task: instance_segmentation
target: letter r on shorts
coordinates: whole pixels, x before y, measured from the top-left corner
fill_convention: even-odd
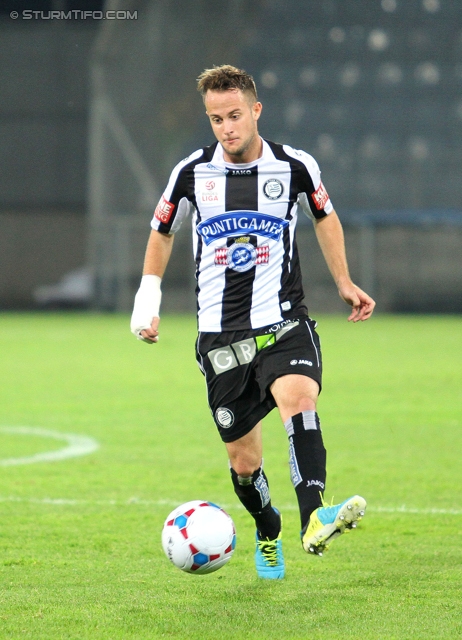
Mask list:
[[[252,338],[244,340],[232,344],[237,357],[239,364],[246,364],[252,361],[256,354],[256,347],[255,340]]]

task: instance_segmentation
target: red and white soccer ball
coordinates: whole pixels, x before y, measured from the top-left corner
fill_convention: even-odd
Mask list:
[[[236,544],[236,534],[234,524],[231,518],[225,511],[215,504],[206,501],[194,500],[181,505],[171,512],[165,521],[162,532],[162,544],[164,551],[171,562],[180,569],[186,572],[194,574],[206,574],[216,571],[230,560]]]

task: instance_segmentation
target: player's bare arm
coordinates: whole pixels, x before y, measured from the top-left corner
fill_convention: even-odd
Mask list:
[[[174,236],[160,233],[152,229],[148,242],[145,257],[142,282],[135,299],[135,304],[131,321],[132,332],[140,339],[150,344],[156,343],[159,338],[159,310],[161,298],[160,284],[171,255]]]
[[[155,275],[162,278],[164,274],[171,255],[174,236],[161,233],[152,229],[148,242],[145,257],[143,271],[143,275]]]
[[[315,226],[316,235],[320,246],[329,269],[337,286],[341,298],[353,308],[348,320],[355,322],[367,320],[371,316],[375,306],[375,301],[365,292],[352,282],[349,272],[346,255],[343,229],[336,212],[332,211],[328,216],[316,221]]]

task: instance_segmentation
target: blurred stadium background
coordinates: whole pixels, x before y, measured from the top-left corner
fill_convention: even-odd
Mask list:
[[[462,2],[453,0],[145,0],[2,0],[0,7],[0,185],[0,309],[85,308],[129,312],[139,280],[151,215],[173,165],[193,150],[214,141],[194,81],[203,68],[224,63],[239,65],[254,75],[264,107],[260,128],[262,136],[307,150],[318,160],[329,192],[345,226],[350,265],[354,279],[377,298],[380,312],[462,312]],[[313,312],[342,310],[307,220],[300,222],[298,240],[302,255],[308,301]],[[164,285],[164,310],[189,311],[195,309],[190,228],[180,230]],[[51,19],[51,11],[74,14],[69,19]],[[118,19],[102,20],[99,12],[110,10]]]

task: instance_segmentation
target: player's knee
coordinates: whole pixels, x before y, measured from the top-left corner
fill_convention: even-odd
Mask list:
[[[285,415],[292,416],[305,411],[316,411],[316,403],[311,397],[303,395],[305,396],[300,396],[291,398],[287,398],[286,402],[280,407]]]
[[[261,460],[251,456],[240,456],[230,460],[231,467],[236,473],[240,477],[251,477],[256,470],[261,466]]]
[[[275,381],[271,388],[272,392],[281,415],[284,421],[290,417],[306,411],[316,411],[316,404],[319,392],[319,384],[313,379],[295,374],[291,375],[283,376]]]
[[[250,478],[253,474],[259,467],[259,464],[255,465],[250,464],[243,462],[245,463],[232,463],[232,467],[239,477]]]
[[[296,405],[297,411],[297,413],[305,411],[315,411],[316,409],[316,403],[311,397],[305,396],[303,397],[298,399],[297,406]]]

